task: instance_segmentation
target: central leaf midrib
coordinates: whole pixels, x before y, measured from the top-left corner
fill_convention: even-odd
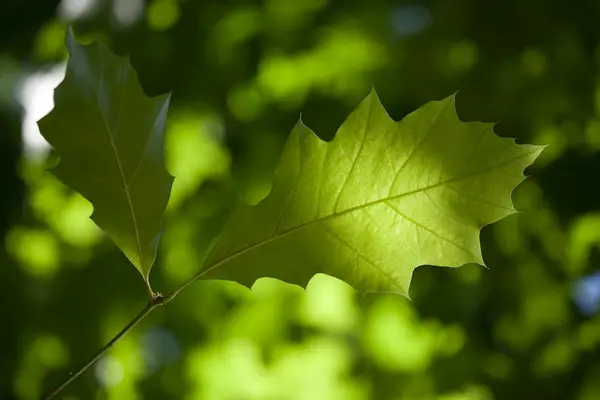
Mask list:
[[[132,200],[127,182],[116,144],[114,140],[114,135],[112,131],[102,108],[100,105],[97,89],[93,88],[94,93],[96,100],[96,104],[98,108],[108,136],[111,149],[115,158],[119,173],[131,216],[137,248],[140,267],[143,271],[143,255],[140,236],[136,217]],[[128,73],[128,69],[125,69],[124,77],[121,82],[121,101],[117,114],[117,118],[115,126],[115,131],[117,130],[119,125],[123,106],[123,92]],[[103,75],[101,75],[99,85],[102,83]]]
[[[381,203],[429,190],[484,173],[509,164],[530,156],[538,150],[511,158],[505,161],[471,173],[445,180],[436,184],[380,199],[360,205],[349,208],[340,212],[335,212],[326,216],[307,222],[277,234],[266,239],[237,251],[226,257],[216,262],[212,265],[204,270],[199,276],[204,275],[224,264],[251,251],[261,247],[281,238],[292,234],[304,228],[316,223],[321,223],[330,219],[340,216]]]

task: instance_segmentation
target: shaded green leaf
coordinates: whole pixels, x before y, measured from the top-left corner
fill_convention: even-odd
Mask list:
[[[64,81],[56,88],[54,96],[55,108],[38,122],[41,133],[60,155],[60,163],[50,171],[64,183],[80,193],[94,205],[94,211],[91,217],[98,226],[106,232],[140,272],[146,281],[154,261],[161,232],[163,215],[167,204],[173,180],[164,166],[163,152],[164,130],[170,95],[164,95],[152,98],[147,97],[139,84],[137,75],[126,57],[118,57],[97,42],[84,46],[77,43],[71,30],[67,36],[67,45],[70,56]]]
[[[427,104],[397,123],[389,117],[373,91],[344,122],[331,142],[322,141],[300,121],[293,130],[275,173],[273,188],[269,196],[256,206],[240,204],[206,260],[200,276],[204,279],[231,279],[250,287],[257,278],[268,276],[304,286],[315,273],[325,273],[344,280],[362,292],[396,292],[407,296],[413,270],[420,265],[459,266],[468,263],[483,263],[478,235],[482,227],[515,212],[511,199],[512,190],[524,179],[523,172],[543,150],[542,146],[518,145],[511,139],[499,138],[493,131],[493,124],[476,122],[464,123],[457,118],[454,96]]]

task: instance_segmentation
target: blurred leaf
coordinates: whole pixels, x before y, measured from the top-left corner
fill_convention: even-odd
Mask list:
[[[204,264],[203,279],[231,279],[250,287],[257,278],[268,276],[304,286],[317,273],[325,273],[346,281],[360,291],[396,292],[407,295],[413,269],[422,264],[457,266],[468,263],[483,263],[479,240],[480,228],[515,212],[511,200],[511,192],[523,179],[523,169],[533,162],[543,149],[539,146],[518,145],[511,139],[503,139],[493,133],[492,124],[460,122],[456,114],[453,96],[426,105],[399,122],[391,120],[373,91],[345,121],[332,142],[323,142],[300,121],[293,130],[276,171],[272,193],[256,207],[240,204]]]
[[[21,227],[14,227],[8,234],[6,238],[6,244],[11,254],[14,258],[22,263],[22,267],[30,274],[37,277],[50,277],[57,272],[60,266],[60,261],[61,255],[59,243],[56,237],[46,230],[38,229],[25,229]]]
[[[180,12],[179,5],[177,0],[155,0],[148,6],[147,13],[148,22],[151,28],[158,31],[164,31],[174,26],[178,21],[180,17]]]
[[[79,192],[95,206],[91,219],[107,233],[146,279],[154,262],[162,227],[162,219],[168,200],[173,180],[164,166],[163,141],[166,116],[170,95],[149,98],[145,95],[128,60],[112,54],[100,44],[79,45],[70,30],[66,38],[70,56],[65,79],[55,91],[55,109],[38,122],[42,134],[61,156],[61,162],[50,171],[67,185]]]

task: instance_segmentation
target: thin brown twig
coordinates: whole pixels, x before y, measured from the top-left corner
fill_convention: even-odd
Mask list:
[[[197,273],[168,295],[163,295],[158,292],[153,292],[147,280],[146,281],[147,287],[150,293],[151,299],[145,308],[124,328],[109,342],[85,364],[74,373],[70,373],[69,377],[64,381],[44,398],[46,400],[51,400],[79,376],[94,364],[126,334],[131,330],[142,320],[156,308],[165,304],[171,301],[183,290],[211,269],[206,269]]]
[[[43,399],[47,400],[51,400],[73,381],[90,367],[97,361],[111,348],[126,334],[131,330],[142,320],[156,308],[162,305],[164,299],[162,295],[157,294],[152,301],[148,303],[144,309],[108,343],[100,350],[84,365],[75,372],[70,374],[68,378],[66,379]]]

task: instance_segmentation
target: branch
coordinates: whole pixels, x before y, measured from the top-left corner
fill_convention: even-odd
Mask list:
[[[74,380],[95,363],[127,333],[131,330],[142,320],[156,308],[164,303],[164,297],[157,293],[153,298],[141,312],[124,328],[94,356],[84,365],[74,373],[70,373],[70,376],[65,380],[55,389],[45,397],[45,400],[49,400],[54,398],[58,394]]]
[[[195,281],[220,263],[217,263],[212,267],[201,271],[197,273],[171,293],[165,296],[157,292],[153,292],[148,280],[145,280],[151,299],[147,306],[124,328],[120,332],[83,366],[74,373],[70,373],[70,376],[61,384],[44,398],[46,400],[51,400],[73,381],[95,363],[126,334],[131,330],[142,320],[156,308],[165,304],[173,300],[179,293],[190,285]]]

